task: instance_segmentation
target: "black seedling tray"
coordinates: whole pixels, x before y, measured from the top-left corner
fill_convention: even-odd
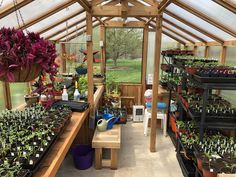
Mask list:
[[[54,107],[66,105],[70,107],[73,112],[83,112],[89,107],[89,103],[85,102],[83,102],[69,101],[60,100],[58,101],[54,103],[53,103],[52,107]]]
[[[196,74],[192,76],[194,77],[193,78],[197,81],[203,83],[224,83],[235,84],[236,82],[236,77],[202,77]]]
[[[177,158],[177,159],[180,165],[182,172],[184,176],[185,177],[195,177],[195,168],[193,164],[193,161],[191,160],[185,159],[183,155],[179,153],[176,154]]]

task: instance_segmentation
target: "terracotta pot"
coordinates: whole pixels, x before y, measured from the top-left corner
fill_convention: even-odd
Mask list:
[[[202,171],[203,169],[203,176],[206,177],[217,177],[217,172],[210,172],[210,171],[203,168]]]
[[[199,156],[197,159],[197,165],[199,170],[202,171],[203,167],[203,161]]]
[[[193,75],[196,74],[199,68],[195,67],[186,67],[185,70],[189,75]]]
[[[57,100],[61,100],[62,98],[62,92],[60,91],[55,91],[53,92],[54,96],[54,99]]]
[[[173,116],[170,116],[170,118],[169,123],[171,128],[174,133],[177,133],[178,131],[175,120]]]

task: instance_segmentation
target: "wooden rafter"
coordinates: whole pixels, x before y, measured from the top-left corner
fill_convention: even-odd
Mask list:
[[[130,3],[137,7],[141,8],[145,5],[140,2],[136,0],[128,0]]]
[[[24,25],[19,28],[23,29],[27,28],[43,20],[56,13],[75,3],[74,0],[70,0],[70,1],[63,4],[57,6],[53,8],[53,9],[48,12],[44,13],[44,14],[39,16],[28,22]]]
[[[53,28],[71,19],[72,18],[73,18],[79,15],[84,12],[86,11],[83,9],[82,9],[77,12],[73,13],[73,14],[58,21],[52,24],[51,25],[44,28],[37,33],[41,34],[44,33]]]
[[[223,44],[221,44],[215,41],[211,41],[206,43],[200,42],[196,42],[195,45],[198,46],[223,46],[221,45],[226,46],[236,46],[236,40],[232,40],[228,41],[224,41]],[[192,46],[192,44],[190,43],[186,43],[187,46]]]
[[[105,24],[101,19],[100,17],[95,17],[97,20],[98,22],[99,20],[100,24],[105,25]]]
[[[179,36],[184,39],[188,41],[193,44],[195,43],[195,42],[187,37],[172,29],[165,25],[162,25],[163,28],[177,35],[178,36]]]
[[[35,0],[19,0],[21,1],[17,1],[17,5],[15,6],[11,4],[11,5],[7,7],[0,11],[0,19],[3,18],[8,15],[14,12],[16,10],[14,9],[19,9],[25,6],[34,1]]]
[[[227,9],[235,14],[236,14],[236,5],[233,4],[228,1],[218,0],[213,0],[214,2]]]
[[[80,19],[73,23],[62,29],[56,31],[50,35],[45,38],[48,39],[49,39],[61,33],[66,31],[66,30],[71,28],[85,21],[86,19],[86,17],[85,17],[81,19]]]
[[[122,21],[108,21],[105,23],[105,27],[123,27],[138,28],[144,28],[145,26],[145,22],[139,21],[130,21],[126,23]]]
[[[104,17],[104,16],[109,17],[122,17],[122,7],[120,6],[113,6],[110,5],[106,6],[93,6],[92,9],[92,14],[93,16]],[[133,6],[129,6],[128,8],[127,6],[127,14],[126,12],[127,17],[140,17],[145,16],[150,17],[157,16],[158,14],[157,8],[150,6],[144,6],[141,8]]]
[[[169,11],[166,8],[165,13],[172,17],[188,26],[189,26],[194,29],[205,35],[218,42],[222,44],[223,44],[223,40],[222,40],[218,37],[210,33],[202,28],[201,28],[190,22]]]
[[[78,2],[87,12],[91,12],[91,4],[86,0],[76,0],[76,2]]]
[[[151,6],[156,7],[158,6],[158,4],[156,0],[143,0],[143,1]]]
[[[91,1],[92,5],[92,6],[96,6],[102,3],[103,2],[105,1],[103,0],[93,0]]]
[[[59,37],[59,38],[56,39],[56,41],[58,41],[76,32],[77,31],[78,31],[84,28],[85,26],[86,28],[86,24],[83,25],[78,28],[71,31],[64,35]],[[93,20],[93,22],[97,21],[98,20]],[[83,20],[83,21],[84,22],[86,19]],[[58,34],[59,35],[62,33]],[[77,35],[79,34],[78,32]],[[100,24],[100,23],[99,22],[99,24]],[[68,28],[68,30],[69,30],[69,29]]]
[[[175,28],[180,30],[194,38],[202,42],[206,43],[208,41],[206,41],[202,38],[197,35],[195,35],[195,34],[190,32],[190,31],[183,28],[174,23],[163,17],[163,21],[166,23],[167,23],[172,26],[175,27]]]
[[[122,0],[121,3],[121,17],[125,19],[127,18],[128,5],[128,1],[126,0]]]
[[[158,8],[159,9],[159,13],[162,13],[166,8],[172,1],[173,0],[163,0],[160,4]]]
[[[154,18],[155,17],[150,17],[146,22],[145,24],[149,24]]]
[[[185,42],[178,38],[172,35],[166,31],[164,30],[162,30],[162,33],[171,38],[184,45],[187,44]]]
[[[236,37],[236,31],[234,31],[228,28],[222,24],[221,24],[215,20],[216,19],[211,18],[203,13],[199,11],[198,11],[190,6],[185,4],[178,0],[173,0],[173,4],[174,3],[178,6],[191,13],[201,19],[216,27],[225,32],[229,34],[234,37]]]

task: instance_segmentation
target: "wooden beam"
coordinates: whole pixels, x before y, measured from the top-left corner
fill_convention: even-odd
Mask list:
[[[94,115],[93,113],[94,111],[94,91],[93,74],[93,39],[92,41],[93,27],[92,17],[91,13],[86,12],[86,35],[91,37],[91,40],[89,41],[87,41],[87,66],[88,70],[87,74],[88,78],[88,101],[90,104],[91,114]]]
[[[205,46],[204,55],[205,58],[209,58],[209,46]]]
[[[105,25],[105,24],[101,19],[100,17],[94,17],[101,23],[99,24]]]
[[[165,10],[168,5],[173,1],[171,0],[163,0],[160,4],[158,8],[159,9],[158,12],[161,13]]]
[[[122,0],[121,3],[121,17],[126,19],[127,17],[128,5],[128,1],[126,0]]]
[[[223,7],[227,9],[233,13],[236,14],[236,5],[233,5],[235,4],[228,2],[230,1],[218,0],[213,0],[214,2]]]
[[[172,29],[165,25],[162,25],[164,29],[166,29],[171,32],[184,39],[188,41],[193,44],[195,43],[195,42],[187,37]]]
[[[73,27],[85,21],[86,19],[86,17],[85,17],[81,19],[80,19],[75,22],[74,22],[66,27],[65,27],[62,29],[56,31],[50,35],[46,37],[47,40],[64,32],[67,30],[68,30]]]
[[[66,73],[66,60],[63,55],[64,54],[66,53],[66,48],[65,43],[61,43],[61,52],[62,66],[62,73]]]
[[[165,12],[167,14],[172,17],[188,26],[189,26],[194,29],[205,35],[218,42],[221,44],[223,44],[223,40],[222,40],[218,37],[206,31],[205,29],[201,28],[190,22],[175,14],[171,12],[166,9]]]
[[[110,5],[106,6],[93,6],[92,9],[92,15],[94,16],[105,17],[103,16],[110,17],[122,17],[122,7],[120,6],[113,6]],[[127,7],[127,17],[139,17],[143,16],[152,17],[157,15],[158,13],[157,9],[155,7],[149,6],[151,7],[146,6],[142,6],[144,7],[140,9],[139,7],[132,6],[128,6],[130,7]]]
[[[146,25],[150,23],[154,18],[155,17],[150,17],[145,24]]]
[[[212,41],[210,42],[205,43],[201,42],[196,42],[195,45],[198,46],[206,46],[204,45],[211,46],[222,46],[221,44],[215,41]],[[223,46],[232,46],[236,46],[236,40],[230,40],[232,41],[227,41],[223,42]],[[186,43],[187,46],[191,46],[193,44],[189,43]]]
[[[161,36],[162,30],[162,16],[160,15],[158,15],[156,19],[156,28],[155,45],[154,64],[153,80],[152,91],[152,109],[151,113],[152,115],[151,120],[151,124],[150,143],[150,151],[152,152],[156,152],[156,143],[157,125],[157,109],[158,97],[159,79],[159,72],[161,56],[160,57],[161,49],[161,40],[162,34]]]
[[[77,31],[78,31],[84,28],[85,26],[86,28],[86,24],[83,25],[78,28],[71,31],[66,34],[63,34],[65,35],[58,37],[60,38],[55,39],[55,41],[58,41],[76,32]],[[94,23],[96,20],[93,20]],[[79,35],[79,33],[76,34]]]
[[[101,60],[100,64],[101,74],[104,75],[105,73],[105,45],[106,47],[105,40],[106,40],[105,33],[105,27],[104,25],[100,25],[100,42],[104,43],[103,44],[103,46],[100,46],[100,54]]]
[[[211,18],[203,13],[194,9],[194,8],[186,4],[185,4],[178,0],[173,0],[173,4],[174,3],[178,6],[191,13],[201,19],[216,27],[225,32],[229,34],[234,37],[236,37],[236,31],[232,30],[220,23],[215,20],[216,19]]]
[[[17,9],[19,9],[25,6],[34,1],[35,0],[20,0],[20,1],[18,0],[16,5],[14,6],[13,2],[12,4],[7,7],[1,10],[0,15],[0,19],[1,19],[12,13]]]
[[[92,5],[92,6],[96,6],[102,3],[103,2],[105,1],[103,0],[93,0],[91,1]]]
[[[141,78],[142,84],[142,93],[141,91],[142,96],[141,103],[144,104],[144,95],[146,88],[146,78],[147,64],[148,48],[148,25],[145,25],[143,32],[143,43],[142,58],[142,80]]]
[[[9,82],[2,82],[3,86],[3,93],[4,97],[5,107],[7,109],[12,109],[11,95],[10,92],[10,86]]]
[[[70,1],[59,5],[53,8],[51,8],[53,9],[49,11],[37,17],[36,17],[32,20],[28,22],[24,25],[20,27],[20,29],[24,29],[29,27],[43,20],[56,13],[75,3],[74,0],[70,0]],[[15,28],[17,28],[16,26]]]
[[[153,0],[141,0],[143,1],[151,6],[155,7],[156,9],[158,5],[157,1]]]
[[[162,30],[162,33],[171,38],[184,45],[187,44],[185,42],[178,38],[172,35],[166,31],[164,30]]]
[[[67,17],[63,18],[63,19],[58,21],[54,23],[49,26],[46,27],[39,31],[37,32],[40,34],[42,34],[55,27],[69,20],[70,19],[75,17],[79,15],[84,12],[86,11],[83,9],[79,10],[79,11],[74,13]]]
[[[226,52],[227,48],[226,46],[222,46],[221,49],[220,60],[220,64],[225,64],[226,58],[226,54],[227,50]]]
[[[206,43],[208,41],[206,41],[202,38],[198,36],[193,33],[192,33],[189,31],[181,27],[174,23],[163,17],[163,21],[176,28],[180,30],[194,38],[202,42]]]
[[[195,45],[194,44],[193,51],[194,56],[197,56],[197,46]]]
[[[136,0],[128,0],[130,3],[137,7],[141,8],[145,5],[140,2]]]
[[[91,4],[86,0],[76,0],[87,12],[91,12]]]
[[[144,22],[138,21],[130,21],[126,23],[122,21],[108,21],[105,23],[105,27],[124,27],[139,28],[144,28],[145,24]]]
[[[78,33],[68,37],[67,40],[68,41],[69,41],[79,36],[85,32],[83,31],[82,31]],[[100,23],[98,22],[94,24],[93,23],[93,28],[94,28],[100,25]],[[64,38],[59,37],[61,38],[56,40],[59,41]],[[64,40],[61,42],[66,42],[66,40]],[[86,31],[86,28],[85,29]],[[65,36],[64,37],[65,39]]]

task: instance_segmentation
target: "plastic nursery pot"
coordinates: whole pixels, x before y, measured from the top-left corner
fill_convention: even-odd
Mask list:
[[[74,147],[73,148],[72,146],[71,153],[73,157],[75,167],[80,170],[85,170],[91,167],[93,162],[94,154],[94,149],[90,146],[92,145],[78,145]]]
[[[78,67],[77,66],[76,71],[79,75],[81,75],[87,74],[87,68]]]
[[[38,103],[39,101],[40,95],[36,93],[35,94],[31,94],[27,95],[24,96],[25,100],[26,103],[28,107],[35,103]]]
[[[176,133],[178,129],[177,128],[175,120],[173,116],[170,116],[170,118],[169,123],[171,128],[174,133]]]
[[[202,164],[203,166],[203,160],[199,157],[197,157],[197,166],[200,171],[202,171],[203,167]]]
[[[193,75],[197,73],[198,69],[197,67],[186,67],[185,70],[189,75]]]
[[[204,168],[202,168],[203,174],[204,177],[217,177],[217,172],[212,172],[208,170],[207,170]]]

